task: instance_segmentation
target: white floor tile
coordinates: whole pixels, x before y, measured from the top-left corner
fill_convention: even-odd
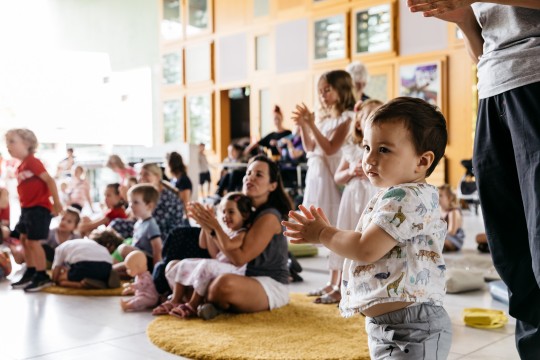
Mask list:
[[[514,335],[510,335],[498,341],[476,351],[464,357],[463,359],[468,360],[492,359],[495,360],[519,360],[520,358],[516,349],[515,344],[515,340]]]
[[[99,343],[92,345],[79,347],[64,351],[52,353],[32,359],[47,360],[88,360],[103,359],[126,360],[140,360],[159,359],[147,354],[140,354],[134,351],[131,351],[120,348],[104,343]]]
[[[134,335],[114,340],[108,341],[106,343],[113,346],[126,350],[135,352],[153,359],[160,360],[166,360],[173,359],[177,360],[186,358],[174,355],[161,350],[152,344],[145,333],[142,334]]]

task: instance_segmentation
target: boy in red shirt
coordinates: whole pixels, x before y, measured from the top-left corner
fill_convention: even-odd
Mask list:
[[[50,278],[46,273],[46,259],[40,240],[47,240],[52,214],[59,214],[62,209],[55,181],[48,173],[40,160],[34,157],[38,142],[34,133],[27,129],[11,129],[5,134],[7,149],[12,157],[22,161],[16,171],[18,184],[17,189],[21,207],[21,213],[19,221],[14,230],[19,233],[21,242],[25,251],[27,268],[22,278],[18,281],[12,284],[12,288],[22,288],[28,292],[35,292],[53,284]],[[53,198],[53,205],[49,199],[51,194]]]

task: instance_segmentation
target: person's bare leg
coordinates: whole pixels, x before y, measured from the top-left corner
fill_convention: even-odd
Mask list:
[[[226,274],[218,277],[209,286],[207,297],[208,301],[216,305],[221,309],[244,313],[249,313],[269,310],[269,304],[267,295],[261,284],[256,280],[249,277],[232,274]]]
[[[62,287],[73,288],[75,288],[80,289],[84,287],[82,283],[77,281],[62,280],[58,282],[58,285]]]
[[[40,241],[33,241],[27,240],[27,249],[30,249],[32,258],[35,265],[36,271],[45,271],[46,269],[46,260],[45,253],[42,246]]]
[[[173,293],[171,298],[171,302],[177,304],[181,303],[183,298],[185,294],[185,286],[180,283],[176,282],[174,287],[173,289]]]
[[[25,256],[25,261],[28,269],[29,268],[35,268],[36,266],[34,258],[28,243],[30,242],[24,234],[20,234],[21,245],[22,245]]]
[[[204,301],[204,297],[200,295],[195,291],[193,291],[193,293],[188,303],[191,307],[191,308],[196,310],[198,306],[202,304]]]

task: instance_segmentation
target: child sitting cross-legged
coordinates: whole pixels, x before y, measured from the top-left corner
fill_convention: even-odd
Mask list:
[[[229,273],[241,275],[245,275],[246,265],[239,267],[231,263],[222,251],[222,247],[226,246],[228,250],[236,249],[242,246],[246,230],[247,223],[252,213],[252,204],[250,198],[237,191],[226,195],[220,203],[219,210],[222,215],[222,222],[221,227],[223,231],[213,231],[203,228],[200,234],[199,246],[208,250],[213,259],[186,259],[179,261],[171,261],[168,265],[166,271],[166,277],[173,291],[172,298],[155,308],[151,314],[156,315],[162,315],[169,314],[181,318],[187,318],[197,316],[204,318],[210,318],[216,315],[207,313],[209,311],[216,311],[215,307],[205,307],[206,304],[202,304],[210,282],[221,274]],[[219,241],[219,237],[225,234],[230,237],[230,241],[224,243]],[[184,297],[192,290],[192,295],[188,302],[183,303]],[[214,217],[216,228],[220,226]]]
[[[120,286],[117,274],[112,270],[112,260],[111,253],[122,243],[123,239],[113,230],[95,230],[90,234],[90,238],[77,239],[64,242],[55,249],[54,261],[52,267],[52,277],[54,282],[60,286],[74,288],[116,288]]]
[[[152,213],[156,206],[159,198],[159,194],[157,190],[153,185],[147,184],[137,184],[130,188],[128,192],[128,196],[132,213],[137,220],[134,226],[132,245],[123,244],[117,249],[120,255],[124,260],[129,253],[135,250],[141,250],[147,257],[147,269],[152,272],[154,265],[161,260],[162,245],[161,232],[156,220],[153,218]],[[122,261],[113,266],[122,275],[126,270],[125,265]]]
[[[446,120],[437,108],[420,99],[401,97],[392,100],[375,111],[364,127],[362,168],[372,184],[382,189],[368,202],[355,230],[341,230],[330,225],[323,210],[315,207],[300,207],[301,213],[290,212],[291,221],[281,222],[287,229],[284,234],[294,243],[321,243],[346,259],[343,270],[341,312],[345,318],[359,313],[364,314],[371,359],[385,359],[391,356],[400,359],[444,359],[448,356],[451,343],[451,321],[442,305],[445,292],[445,267],[442,251],[447,228],[440,215],[438,189],[426,183],[426,177],[431,174],[444,153],[447,140]]]

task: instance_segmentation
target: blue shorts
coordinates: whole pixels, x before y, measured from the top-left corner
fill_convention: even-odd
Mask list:
[[[48,238],[50,224],[52,217],[50,210],[40,206],[35,206],[37,207],[22,208],[20,217],[14,231],[16,233],[26,235],[28,240],[36,241],[43,240]]]

